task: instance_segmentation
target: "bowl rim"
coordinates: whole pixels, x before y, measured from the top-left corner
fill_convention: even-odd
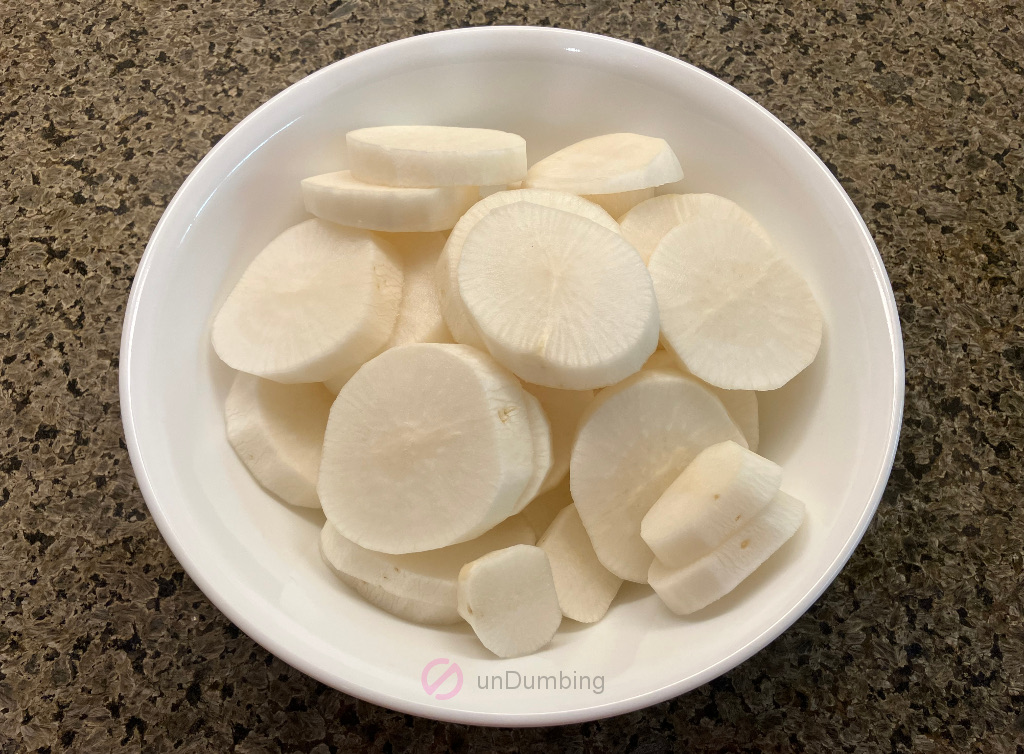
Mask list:
[[[631,42],[582,31],[534,26],[489,26],[440,31],[407,38],[376,46],[320,68],[274,95],[235,125],[195,166],[165,208],[146,245],[130,290],[121,338],[119,368],[120,406],[128,453],[141,493],[161,534],[177,560],[212,604],[259,645],[301,672],[347,694],[399,712],[447,722],[502,727],[545,726],[585,722],[635,711],[667,700],[697,688],[740,664],[768,645],[807,611],[837,576],[861,540],[878,507],[894,463],[902,421],[905,390],[905,370],[902,334],[893,291],[880,253],[863,218],[841,184],[814,151],[775,115],[735,87],[683,60]],[[447,709],[401,697],[327,673],[264,630],[256,620],[234,604],[227,591],[209,578],[178,538],[149,476],[138,437],[132,391],[132,345],[141,302],[157,250],[163,245],[173,216],[194,183],[198,183],[228,143],[231,135],[248,128],[275,104],[358,59],[359,63],[423,46],[436,45],[441,38],[452,44],[464,38],[491,37],[508,43],[509,35],[571,45],[583,41],[667,62],[716,86],[723,95],[753,106],[814,162],[816,168],[842,199],[856,221],[861,237],[868,244],[875,281],[884,303],[884,313],[890,341],[894,380],[884,463],[873,484],[870,500],[842,548],[800,601],[753,640],[697,674],[635,696],[575,710],[532,713]]]

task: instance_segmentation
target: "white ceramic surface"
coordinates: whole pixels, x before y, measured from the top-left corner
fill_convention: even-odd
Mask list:
[[[587,720],[635,710],[693,689],[745,660],[791,625],[829,585],[860,539],[877,506],[894,457],[903,402],[903,353],[894,300],[881,259],[857,210],[820,160],[786,126],[737,90],[679,60],[631,44],[577,32],[530,28],[479,28],[421,36],[376,48],[325,68],[289,88],[249,116],[216,145],[177,192],[149,242],[133,286],[123,335],[120,376],[123,417],[130,455],[149,509],[175,555],[209,598],[246,633],[285,661],[331,686],[384,706],[431,718],[491,725],[542,725]],[[579,138],[617,131],[635,131],[669,139],[685,168],[684,191],[711,191],[733,198],[758,218],[808,278],[824,311],[826,335],[818,360],[788,386],[762,398],[762,453],[785,466],[785,489],[807,502],[808,519],[798,536],[734,593],[689,619],[673,616],[646,587],[627,585],[602,623],[587,627],[567,621],[551,645],[533,657],[497,661],[481,648],[468,628],[435,629],[402,622],[365,603],[330,574],[316,553],[320,515],[289,508],[261,491],[226,444],[222,409],[231,374],[212,352],[207,331],[213,315],[250,259],[278,232],[303,217],[299,179],[344,167],[344,133],[352,128],[400,122],[491,127],[520,133],[528,140],[531,162]],[[421,680],[425,665],[440,657],[426,677],[429,686],[456,660],[465,680],[456,695],[454,673],[430,695]],[[550,674],[560,688],[526,690],[526,679]],[[519,689],[479,688],[494,675],[517,682]],[[583,675],[603,678],[601,692],[579,688]]]

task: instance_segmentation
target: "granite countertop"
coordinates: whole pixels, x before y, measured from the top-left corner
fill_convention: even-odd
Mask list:
[[[642,0],[540,3],[475,1],[243,0],[166,3],[149,0],[42,1],[5,6],[0,30],[0,752],[234,751],[249,752],[593,750],[1024,752],[1024,655],[1021,472],[1024,347],[1022,312],[1024,226],[1024,5],[983,1],[832,3]],[[386,41],[437,29],[496,23],[564,26],[631,40],[688,60],[745,91],[791,126],[828,163],[865,217],[892,277],[906,344],[907,388],[903,434],[890,484],[863,542],[834,584],[789,631],[750,661],[686,696],[619,718],[553,729],[496,730],[441,724],[392,712],[328,689],[274,658],[225,619],[186,576],[157,531],[136,485],[125,449],[117,393],[119,337],[130,283],[146,241],[176,188],[210,147],[248,112],[291,83],[330,62]]]

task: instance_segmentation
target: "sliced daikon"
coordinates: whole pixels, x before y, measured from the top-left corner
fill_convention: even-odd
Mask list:
[[[533,443],[524,394],[516,379],[488,356],[468,346],[453,344],[413,344],[390,349],[363,365],[341,389],[332,407],[325,435],[318,490],[326,516],[342,535],[366,548],[389,553],[406,553],[438,548],[474,538],[509,516],[534,473]]]
[[[353,176],[363,181],[390,186],[425,187],[450,186],[485,186],[510,183],[523,179],[527,171],[526,142],[521,136],[489,129],[434,126],[397,126],[365,128],[349,132],[346,137],[349,161]]]
[[[525,201],[493,209],[472,228],[463,244],[458,269],[459,291],[474,325],[493,357],[525,381],[559,389],[584,390],[613,384],[639,370],[658,345],[657,306],[648,273],[636,251],[616,233],[579,215]]]
[[[459,573],[463,565],[492,551],[518,544],[532,544],[537,540],[533,530],[521,517],[515,516],[504,521],[477,538],[463,543],[429,551],[398,555],[381,553],[361,547],[341,535],[329,521],[323,528],[320,539],[320,547],[324,560],[338,573],[367,584],[368,588],[354,587],[371,601],[383,609],[419,622],[450,623],[458,621],[457,588]],[[411,616],[417,612],[431,616],[431,621]]]
[[[338,224],[372,230],[398,232],[426,232],[451,229],[458,220],[478,199],[478,192],[474,186],[457,186],[422,188],[394,187],[365,183],[352,177],[350,171],[341,171],[306,178],[301,183],[303,199],[307,211],[320,218]]]
[[[517,190],[521,188],[521,180],[513,183],[491,186],[482,186],[478,187],[479,199],[484,199],[496,193],[508,191]]]
[[[733,420],[742,432],[750,450],[756,452],[759,445],[759,412],[756,392],[752,390],[728,390],[714,386],[700,380],[702,384],[719,398]],[[644,369],[664,368],[675,369],[685,374],[693,376],[674,355],[660,348],[652,356],[645,365]]]
[[[434,271],[446,238],[444,233],[382,233],[378,235],[395,249],[402,264],[404,283],[399,311],[393,332],[381,351],[397,346],[420,342],[451,343],[452,338],[441,314],[440,305],[434,280]],[[335,395],[362,364],[357,364],[324,381],[324,386]]]
[[[766,231],[753,217],[734,202],[721,196],[708,193],[667,194],[649,199],[638,204],[624,215],[615,215],[620,218],[623,234],[647,262],[666,233],[681,224],[695,218],[714,219],[747,227],[769,244],[770,239]]]
[[[225,412],[228,441],[255,479],[265,488],[286,502],[296,506],[320,508],[316,487],[322,444],[332,399],[330,393],[317,383],[287,385],[238,372],[226,399]]]
[[[484,646],[499,657],[506,658],[523,656],[537,651],[550,642],[561,622],[562,617],[548,556],[538,546],[516,545],[486,555],[463,566],[458,582],[458,612],[471,626]]]
[[[323,385],[332,395],[336,396],[341,389],[355,373],[362,364],[360,364],[349,368],[323,381]]]
[[[383,236],[397,251],[403,265],[404,283],[402,299],[394,330],[385,347],[390,348],[413,343],[451,343],[452,339],[442,315],[437,289],[434,283],[434,271],[447,237],[444,233],[402,234],[387,234]]]
[[[558,513],[573,502],[570,492],[569,480],[566,478],[554,488],[537,496],[529,505],[524,508],[520,515],[531,527],[538,537],[542,536]]]
[[[745,440],[719,400],[696,380],[671,370],[645,370],[597,394],[581,420],[570,463],[571,494],[602,564],[621,578],[644,583],[654,554],[640,536],[641,521],[648,510],[697,454],[706,447],[730,439],[745,446]]]
[[[550,423],[552,443],[552,466],[540,489],[542,493],[554,488],[564,479],[568,472],[571,452],[580,418],[593,399],[593,390],[573,391],[560,390],[527,383],[522,388],[538,399]]]
[[[440,299],[443,316],[455,340],[486,351],[486,346],[472,323],[459,292],[457,271],[464,243],[470,232],[481,219],[496,208],[519,202],[526,201],[581,215],[617,233],[618,225],[610,215],[599,207],[572,194],[561,192],[534,190],[510,190],[491,194],[476,204],[461,218],[452,231],[439,258],[435,274],[435,281]]]
[[[647,512],[641,524],[641,535],[659,561],[669,567],[682,567],[706,555],[744,526],[774,498],[781,485],[782,469],[778,465],[731,441],[726,441],[703,449]]]
[[[212,343],[220,359],[235,369],[282,382],[320,382],[357,365],[379,351],[391,336],[397,317],[402,291],[402,270],[391,249],[368,231],[343,227],[318,220],[309,220],[286,230],[267,245],[249,265],[219,311],[212,326]]]
[[[349,575],[335,568],[327,561],[328,565],[336,576],[369,603],[391,614],[408,621],[426,625],[451,625],[461,622],[461,617],[451,605],[425,601],[414,598],[397,596],[380,587]]]
[[[534,164],[528,172],[523,184],[526,188],[538,188],[565,191],[584,195],[617,193],[645,189],[680,180],[684,174],[675,153],[665,140],[631,133],[616,133],[589,138],[562,149]]]
[[[702,381],[705,386],[718,397],[725,407],[730,416],[742,432],[750,450],[757,452],[759,445],[759,415],[756,391],[750,390],[727,390],[714,386]]]
[[[582,197],[599,205],[613,217],[620,218],[638,204],[656,196],[657,187],[652,187],[631,191],[603,194],[589,194]]]
[[[663,342],[695,376],[713,385],[728,389],[771,390],[782,386],[811,363],[821,346],[822,316],[808,285],[796,270],[757,234],[745,226],[716,219],[695,218],[669,231],[659,244],[648,264],[657,294]]]
[[[524,509],[540,492],[552,469],[553,457],[552,427],[540,401],[532,394],[524,390],[523,397],[531,432],[533,452],[533,472],[522,494],[513,509],[513,513],[517,513]]]
[[[731,591],[750,575],[796,533],[804,519],[804,504],[780,491],[772,502],[764,508],[743,527],[712,552],[699,560],[683,568],[673,568],[655,560],[650,568],[649,582],[659,596],[672,611],[680,615],[688,615],[716,601]]]
[[[583,623],[593,623],[604,617],[623,580],[609,571],[599,561],[575,506],[570,504],[558,514],[537,544],[548,556],[561,611],[564,616]]]

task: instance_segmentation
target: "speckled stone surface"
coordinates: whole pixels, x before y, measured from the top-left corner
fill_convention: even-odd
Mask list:
[[[0,1],[0,685],[0,752],[235,751],[239,752],[432,751],[830,751],[1024,752],[1024,653],[1021,470],[1024,363],[1024,231],[1024,5],[983,1],[781,2],[555,2],[299,0],[106,0],[14,2]],[[616,719],[555,729],[494,730],[444,725],[391,712],[323,687],[271,656],[223,618],[182,571],[151,521],[128,464],[117,405],[118,342],[128,290],[146,240],[175,189],[207,150],[242,117],[276,92],[327,63],[390,40],[438,29],[496,23],[558,25],[629,39],[691,61],[736,86],[778,115],[817,151],[838,176],[873,231],[893,281],[906,343],[907,391],[904,433],[890,485],[864,541],[836,582],[794,627],[750,661],[692,694]]]

